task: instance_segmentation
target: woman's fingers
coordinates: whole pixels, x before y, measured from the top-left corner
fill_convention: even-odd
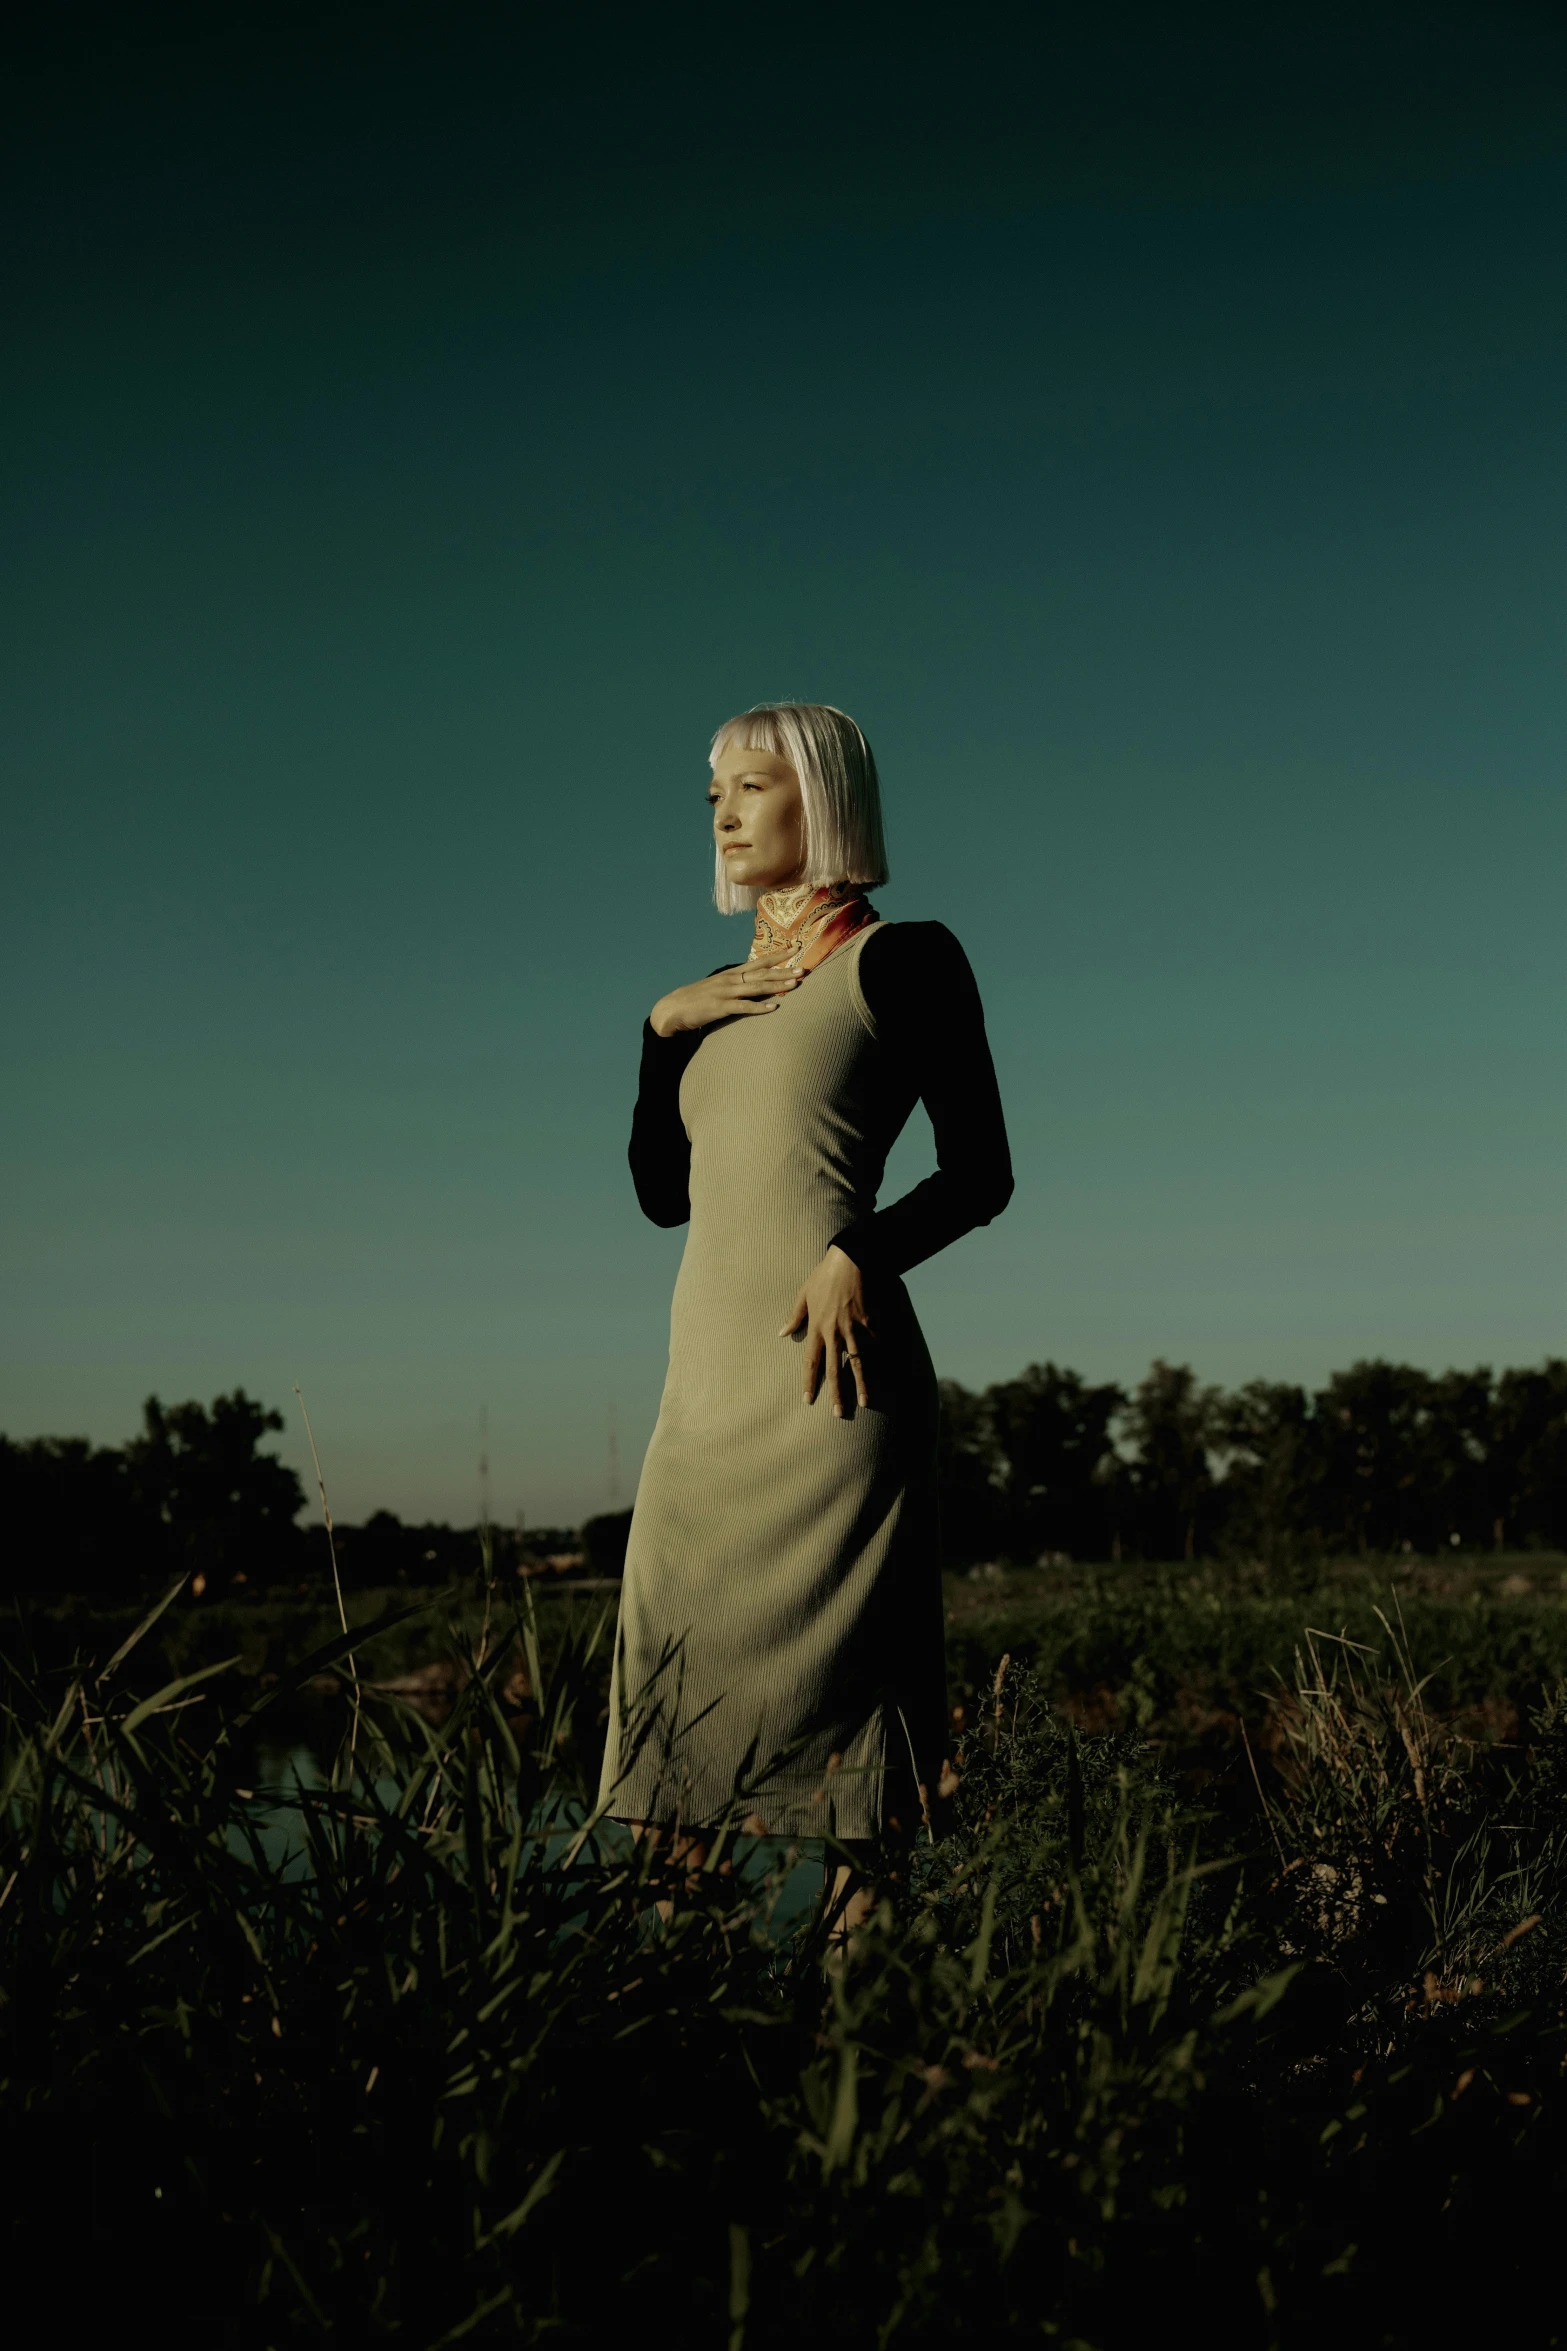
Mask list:
[[[845,1417],[845,1374],[852,1376],[857,1408],[869,1408],[871,1400],[866,1358],[872,1335],[866,1316],[860,1272],[845,1253],[833,1247],[798,1292],[780,1335],[803,1339],[802,1384],[804,1402],[814,1403],[819,1383],[826,1387],[834,1416]]]
[[[805,1324],[802,1363],[802,1393],[804,1403],[808,1405],[814,1401],[822,1352],[821,1333],[810,1323],[807,1288],[803,1287],[798,1294],[790,1315],[779,1336],[801,1336],[801,1326]]]
[[[804,975],[782,967],[782,950],[769,956],[721,970],[707,978],[668,992],[652,1009],[649,1017],[656,1034],[665,1037],[682,1030],[703,1028],[732,1017],[769,1012],[802,983]]]
[[[769,982],[796,984],[803,975],[789,968],[781,954],[773,954],[748,960],[730,968],[725,976],[744,987],[755,987]]]
[[[724,991],[723,1001],[726,1009],[746,1016],[773,1011],[800,984],[799,975],[788,975],[740,969],[721,977],[719,984]]]
[[[857,1402],[861,1408],[869,1407],[869,1395],[862,1349],[863,1341],[868,1334],[863,1327],[856,1327],[851,1321],[846,1328],[843,1339],[844,1354],[852,1372]]]
[[[842,1343],[837,1325],[829,1325],[824,1335],[824,1348],[825,1358],[824,1377],[834,1416],[842,1417],[843,1407],[841,1384],[842,1364],[840,1358]]]
[[[851,1373],[858,1407],[870,1408],[869,1385],[860,1341],[867,1335],[861,1328],[829,1324],[822,1328],[811,1324],[804,1335],[803,1393],[806,1404],[814,1402],[819,1382],[831,1399],[833,1415],[843,1417],[843,1374]],[[803,1294],[792,1321],[780,1335],[795,1333],[806,1311]]]
[[[728,1018],[764,1014],[776,1009],[785,997],[801,984],[803,975],[775,968],[776,959],[728,967],[703,983],[694,983],[689,990],[679,992],[689,1006],[685,1020],[674,1025],[701,1026]]]

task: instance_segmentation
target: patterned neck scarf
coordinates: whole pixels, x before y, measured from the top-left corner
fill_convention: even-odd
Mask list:
[[[780,948],[791,950],[785,967],[805,973],[815,969],[840,945],[879,918],[859,883],[841,882],[821,887],[805,884],[764,894],[757,902],[755,934],[748,960],[755,960]]]

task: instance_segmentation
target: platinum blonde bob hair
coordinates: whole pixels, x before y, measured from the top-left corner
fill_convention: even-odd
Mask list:
[[[868,742],[853,718],[831,706],[792,701],[759,704],[725,722],[716,732],[709,755],[712,766],[727,747],[765,751],[789,761],[800,782],[803,806],[805,842],[804,880],[817,887],[841,881],[876,887],[889,879],[876,764]],[[722,914],[753,909],[761,892],[729,883],[721,853],[715,848],[714,902]]]

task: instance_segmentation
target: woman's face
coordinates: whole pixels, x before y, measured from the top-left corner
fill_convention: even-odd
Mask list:
[[[709,786],[715,838],[727,878],[737,886],[766,890],[784,887],[799,880],[805,852],[803,806],[798,776],[788,761],[773,753],[727,746],[720,751]]]

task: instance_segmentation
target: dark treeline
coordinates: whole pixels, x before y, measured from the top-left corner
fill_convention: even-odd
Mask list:
[[[1278,1562],[1315,1555],[1567,1547],[1567,1360],[1528,1370],[1431,1373],[1386,1361],[1360,1362],[1315,1391],[1260,1380],[1233,1392],[1201,1385],[1189,1368],[1158,1363],[1131,1393],[1046,1363],[978,1394],[944,1381],[940,1472],[943,1531],[949,1560],[1177,1560],[1228,1554]],[[282,1417],[238,1390],[207,1405],[146,1403],[141,1434],[116,1449],[74,1438],[0,1439],[0,1593],[132,1598],[186,1571],[210,1593],[325,1582],[330,1569],[321,1525],[300,1525],[307,1498],[295,1473],[263,1447]],[[338,1564],[346,1588],[447,1582],[476,1565],[477,1529],[405,1524],[384,1510],[337,1532]],[[591,1518],[582,1529],[490,1530],[500,1571],[619,1573],[629,1512]]]
[[[325,1584],[331,1576],[325,1532],[320,1523],[299,1524],[308,1499],[295,1472],[262,1447],[282,1417],[238,1390],[205,1406],[194,1401],[167,1408],[154,1396],[144,1406],[142,1433],[120,1448],[96,1448],[84,1439],[47,1437],[18,1442],[0,1436],[0,1595],[81,1595],[107,1600],[135,1598],[187,1572],[203,1594]],[[436,1523],[412,1526],[381,1510],[363,1525],[336,1529],[337,1564],[345,1588],[439,1584],[473,1571],[479,1530]],[[551,1561],[594,1562],[586,1537],[603,1552],[603,1537],[594,1521],[580,1533],[568,1529],[492,1530],[495,1563],[504,1570],[546,1568]],[[611,1571],[619,1567],[610,1528]]]
[[[1314,1555],[1567,1546],[1567,1360],[1553,1359],[1537,1370],[1428,1372],[1387,1361],[1361,1361],[1315,1390],[1259,1380],[1232,1392],[1201,1385],[1189,1367],[1157,1363],[1130,1394],[1045,1363],[977,1394],[943,1381],[941,1484],[945,1548],[954,1565],[984,1559],[1181,1560],[1227,1553],[1275,1562]]]
[[[274,1578],[299,1556],[302,1537],[296,1523],[305,1495],[294,1472],[260,1447],[266,1435],[284,1423],[240,1390],[205,1407],[193,1402],[165,1408],[155,1396],[145,1404],[142,1432],[123,1446],[95,1448],[85,1439],[43,1437],[20,1443],[0,1436],[0,1585],[8,1592],[132,1596],[181,1569],[221,1582]]]

